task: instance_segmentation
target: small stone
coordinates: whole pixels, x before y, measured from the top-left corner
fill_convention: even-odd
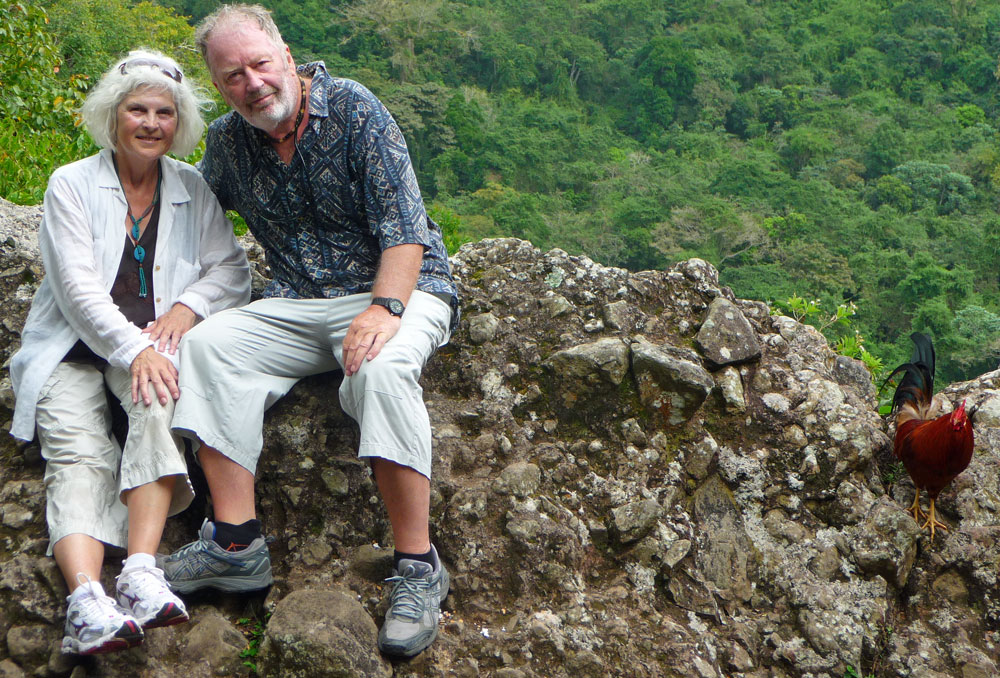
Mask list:
[[[549,317],[554,318],[571,313],[574,309],[574,305],[561,295],[554,295],[552,296],[543,298],[538,302],[543,311],[547,313]]]
[[[500,322],[498,318],[491,313],[487,313],[471,317],[469,321],[469,327],[470,341],[475,345],[480,345],[493,340],[497,332]]]
[[[8,658],[0,661],[0,678],[25,678],[26,674],[12,659]],[[85,676],[85,671],[81,672],[81,676]]]
[[[739,371],[732,367],[726,367],[714,375],[715,381],[720,393],[727,408],[731,411],[741,413],[746,411],[747,407],[744,390]]]
[[[52,630],[49,626],[36,624],[37,625],[16,626],[9,629],[6,638],[8,651],[11,657],[20,665],[29,665],[47,662],[49,655],[49,649],[52,638]]]
[[[392,549],[384,548],[377,548],[373,545],[365,544],[354,550],[350,556],[350,569],[363,578],[370,581],[381,581],[390,576],[393,565],[393,554]]]
[[[318,539],[307,542],[299,551],[303,565],[312,567],[316,567],[326,562],[330,557],[332,553],[332,547],[326,540]]]
[[[622,433],[627,441],[635,445],[645,445],[647,442],[647,437],[637,419],[631,418],[624,421],[621,425]]]
[[[628,331],[632,329],[632,323],[630,319],[631,312],[631,308],[629,304],[623,300],[619,300],[605,305],[603,308],[603,313],[606,324],[613,329],[621,331]]]
[[[788,399],[783,395],[779,393],[767,393],[762,396],[762,400],[764,404],[768,409],[777,414],[787,414],[791,406]]]
[[[624,544],[635,541],[643,537],[653,526],[659,518],[661,511],[660,505],[654,499],[646,499],[629,503],[612,510],[613,527],[620,542]]]
[[[391,678],[392,666],[377,650],[377,628],[366,610],[350,592],[336,590],[298,589],[278,602],[266,628],[259,656],[260,672],[264,675],[303,678]]]
[[[6,527],[14,529],[19,529],[27,525],[32,521],[34,516],[31,511],[18,504],[11,503],[5,504],[2,508],[2,524]]]
[[[495,490],[502,494],[512,494],[517,497],[522,498],[529,496],[538,489],[541,478],[541,473],[539,467],[532,463],[519,462],[510,465],[501,472],[500,477],[495,483]]]
[[[234,671],[240,667],[242,661],[239,655],[247,646],[247,640],[239,630],[217,611],[209,609],[197,615],[184,637],[184,657],[207,663],[218,676],[227,669]]]
[[[720,296],[714,299],[710,305],[708,314],[695,339],[697,345],[701,349],[707,360],[717,366],[722,366],[741,363],[759,359],[761,355],[761,348],[755,332],[749,322],[737,306],[726,298]]]
[[[328,468],[322,472],[321,477],[324,484],[332,496],[337,497],[343,497],[348,495],[350,491],[349,479],[345,473],[338,469]]]

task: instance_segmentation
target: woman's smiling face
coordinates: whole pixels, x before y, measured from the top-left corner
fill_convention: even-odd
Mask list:
[[[176,107],[171,94],[165,90],[141,88],[128,95],[119,105],[117,111],[117,152],[129,160],[150,161],[155,160],[167,153],[173,143],[178,121]]]

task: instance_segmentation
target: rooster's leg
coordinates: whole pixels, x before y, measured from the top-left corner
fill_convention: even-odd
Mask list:
[[[915,487],[915,495],[913,503],[908,510],[913,516],[915,521],[919,522],[921,518],[925,516],[919,505],[920,489]]]
[[[927,520],[924,524],[921,529],[926,529],[929,525],[931,533],[931,541],[933,542],[936,527],[940,528],[946,531],[948,530],[947,526],[943,523],[935,519],[935,500],[932,496],[930,500],[930,512]]]

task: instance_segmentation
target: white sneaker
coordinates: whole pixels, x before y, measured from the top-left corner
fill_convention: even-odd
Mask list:
[[[140,625],[134,617],[120,608],[111,597],[105,595],[102,589],[85,575],[81,573],[76,576],[78,581],[85,590],[69,603],[64,630],[65,634],[61,648],[63,653],[87,655],[111,652],[135,646],[142,642],[143,634]],[[74,596],[70,596],[66,601],[71,601]]]
[[[162,627],[186,622],[189,618],[184,603],[171,592],[165,580],[163,570],[154,568],[137,568],[122,572],[117,578],[117,597],[119,604],[133,615],[144,629]]]

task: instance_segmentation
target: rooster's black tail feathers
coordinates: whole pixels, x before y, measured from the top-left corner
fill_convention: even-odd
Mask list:
[[[893,399],[893,411],[897,410],[907,403],[911,403],[918,408],[925,405],[929,404],[933,395],[933,378],[935,367],[935,354],[931,338],[927,334],[915,333],[910,336],[915,346],[910,362],[900,365],[888,376],[883,384],[883,388],[897,374],[903,373],[903,377],[896,389]]]

